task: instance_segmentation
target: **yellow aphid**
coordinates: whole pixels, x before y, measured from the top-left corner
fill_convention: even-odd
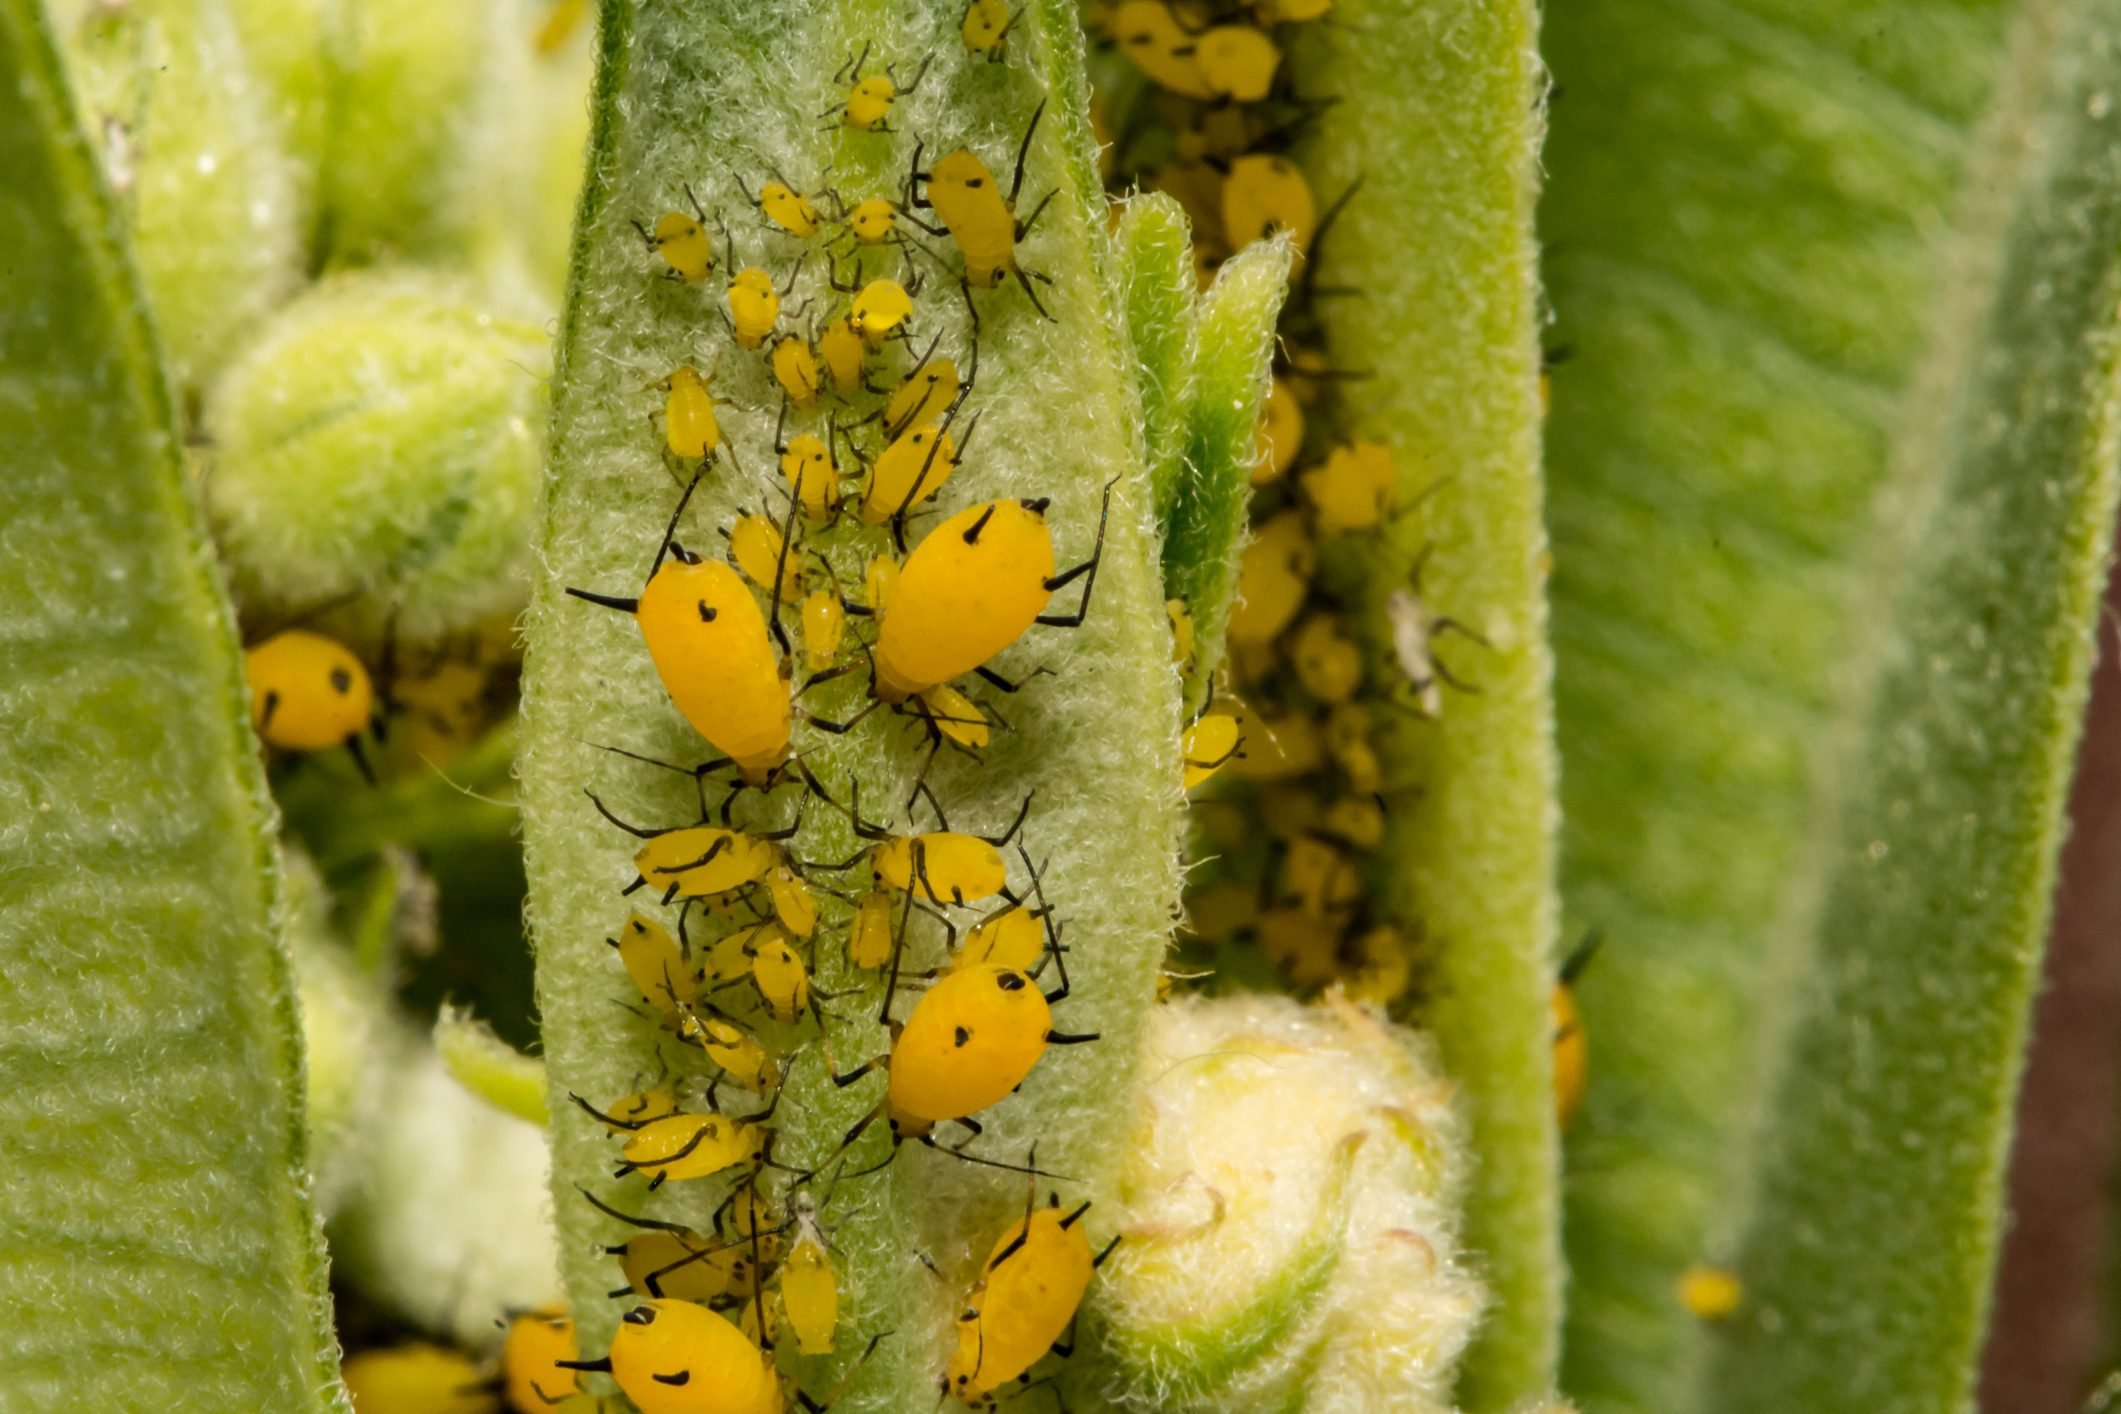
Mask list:
[[[800,608],[806,665],[813,671],[822,671],[830,667],[836,658],[844,636],[846,620],[845,606],[838,592],[822,589],[813,591],[804,598]]]
[[[725,982],[747,977],[751,967],[751,944],[758,929],[754,927],[727,935],[708,948],[705,957],[705,972],[707,977],[716,982]]]
[[[1232,608],[1228,626],[1229,638],[1238,644],[1263,645],[1278,635],[1302,605],[1315,567],[1315,549],[1301,513],[1287,509],[1264,523],[1242,553],[1236,603]]]
[[[864,569],[864,594],[867,605],[872,611],[880,613],[887,607],[896,589],[902,568],[900,562],[887,555],[878,555],[871,558]]]
[[[1363,671],[1362,655],[1356,643],[1342,631],[1338,621],[1330,615],[1318,614],[1305,621],[1298,629],[1290,645],[1291,661],[1305,690],[1324,704],[1337,704],[1352,697],[1361,684]]]
[[[774,1020],[784,1023],[793,1023],[810,1005],[811,991],[807,967],[785,937],[775,936],[758,946],[753,953],[751,977]]]
[[[1324,463],[1301,476],[1303,492],[1313,507],[1316,524],[1321,533],[1335,534],[1372,529],[1381,523],[1391,511],[1397,497],[1397,475],[1391,450],[1377,442],[1360,441],[1334,448]]]
[[[487,1388],[480,1366],[467,1354],[431,1344],[414,1342],[391,1347],[368,1350],[345,1359],[340,1372],[358,1414],[493,1414],[501,1406]]]
[[[733,1022],[723,1017],[688,1011],[679,1028],[680,1039],[699,1046],[711,1061],[739,1083],[752,1090],[765,1090],[775,1076],[771,1057],[762,1045]]]
[[[1359,849],[1373,849],[1381,843],[1385,829],[1385,814],[1382,806],[1373,798],[1350,796],[1335,801],[1326,811],[1321,826],[1325,831]]]
[[[613,1380],[642,1414],[781,1414],[785,1404],[771,1356],[728,1319],[697,1303],[655,1299],[626,1313],[613,1337],[608,1360]]]
[[[1064,1214],[1054,1205],[1018,1220],[998,1238],[957,1323],[957,1345],[942,1377],[942,1391],[968,1403],[984,1404],[993,1391],[1027,1373],[1068,1331],[1098,1264],[1081,1222],[1089,1203]]]
[[[1383,787],[1381,763],[1371,738],[1372,725],[1367,708],[1359,702],[1349,701],[1338,705],[1328,714],[1322,740],[1325,748],[1346,777],[1350,787],[1356,794],[1374,794]]]
[[[713,243],[706,229],[706,217],[701,211],[697,220],[683,212],[669,211],[658,217],[652,231],[633,222],[651,252],[660,256],[667,266],[667,276],[687,283],[698,283],[714,269]],[[695,212],[700,211],[694,199]]]
[[[1186,895],[1184,931],[1207,942],[1226,942],[1253,920],[1259,911],[1257,890],[1245,884],[1227,882],[1192,891]]]
[[[988,167],[968,149],[960,149],[938,160],[926,175],[926,195],[915,204],[932,207],[964,257],[965,281],[974,288],[996,288],[1013,273],[1043,313],[1030,283],[1016,265],[1015,248],[1038,214],[1019,224],[1013,206],[1023,169],[1023,159],[1043,111],[1043,104],[1026,133],[1011,191],[1005,198]]]
[[[798,433],[779,449],[780,469],[804,515],[814,521],[829,521],[838,503],[838,472],[825,441],[812,433]]]
[[[1556,982],[1550,993],[1550,1028],[1552,1037],[1557,1122],[1564,1130],[1570,1125],[1579,1109],[1586,1089],[1588,1074],[1587,1038],[1571,987],[1566,982]]]
[[[1243,103],[1258,102],[1268,96],[1281,60],[1280,48],[1260,29],[1245,25],[1218,25],[1203,32],[1194,42],[1194,62],[1213,96]]]
[[[858,505],[859,518],[866,524],[884,524],[935,495],[958,468],[958,451],[946,427],[931,424],[913,428],[891,442],[876,459]]]
[[[489,717],[489,669],[479,662],[444,656],[400,676],[390,692],[393,705],[407,713],[416,754],[440,765],[468,745]]]
[[[873,245],[884,243],[891,238],[896,229],[897,210],[887,198],[871,198],[856,204],[845,216],[844,223],[860,244]]]
[[[849,963],[857,968],[872,969],[881,967],[890,961],[893,945],[892,915],[890,897],[880,890],[871,890],[861,899],[849,929],[846,952]]]
[[[767,885],[777,919],[792,937],[807,938],[815,933],[818,921],[817,902],[802,877],[790,866],[782,863],[768,876]]]
[[[768,219],[785,231],[800,238],[807,239],[817,234],[820,223],[819,214],[811,201],[781,181],[775,180],[762,184],[755,203]]]
[[[923,719],[946,739],[967,750],[978,751],[987,747],[991,737],[990,725],[978,706],[964,694],[945,683],[926,690],[917,697]]]
[[[1246,712],[1239,714],[1240,726],[1248,750],[1227,768],[1234,777],[1257,780],[1276,780],[1302,774],[1317,768],[1325,758],[1320,733],[1307,716],[1289,712],[1274,714]]]
[[[1344,990],[1349,999],[1388,1008],[1405,994],[1414,979],[1414,959],[1400,930],[1390,925],[1379,925],[1365,931],[1355,941],[1354,974],[1343,983]]]
[[[635,1092],[621,1098],[606,1111],[598,1112],[598,1117],[612,1130],[630,1132],[649,1122],[679,1113],[683,1104],[675,1091],[661,1088]]]
[[[684,1229],[647,1231],[633,1237],[616,1249],[606,1249],[620,1258],[620,1267],[628,1288],[636,1295],[704,1302],[714,1301],[727,1295],[736,1284],[739,1270],[749,1263],[741,1248]]]
[[[729,828],[701,825],[649,834],[633,860],[642,880],[676,897],[704,897],[728,893],[764,879],[781,861],[780,849],[765,839]]]
[[[1282,231],[1288,232],[1299,254],[1307,250],[1317,225],[1316,207],[1310,188],[1299,169],[1285,158],[1274,154],[1251,154],[1233,160],[1223,182],[1220,212],[1224,237],[1233,250]]]
[[[698,980],[687,963],[677,941],[661,925],[637,912],[630,915],[618,938],[606,939],[618,952],[622,964],[644,998],[661,1012],[673,1015],[698,1000]]]
[[[1360,903],[1364,895],[1361,873],[1355,861],[1333,842],[1311,835],[1300,835],[1289,842],[1282,872],[1283,891],[1308,913],[1321,917],[1340,917]]]
[[[344,745],[353,750],[360,762],[360,736],[371,726],[375,700],[373,682],[365,666],[346,646],[331,638],[303,629],[286,629],[246,650],[244,664],[250,695],[251,722],[260,739],[273,748],[299,752],[316,752]]]
[[[1039,913],[1021,904],[1009,904],[971,929],[964,941],[950,957],[949,967],[952,972],[984,964],[1027,971],[1036,964],[1048,945],[1045,924]]]
[[[928,358],[910,372],[893,392],[885,407],[884,428],[887,437],[896,438],[908,429],[933,422],[942,417],[959,394],[962,385],[956,364],[950,358]]]
[[[1050,1002],[1026,972],[988,964],[949,973],[922,995],[891,1049],[887,1097],[890,1109],[897,1114],[932,1123],[968,1117],[1003,1099],[1025,1080],[1050,1043],[1051,1018]]]
[[[666,446],[673,455],[686,462],[699,462],[712,455],[718,447],[720,438],[714,400],[702,375],[689,364],[675,369],[666,380],[665,419]]]
[[[1276,480],[1286,472],[1298,454],[1303,440],[1305,420],[1302,404],[1288,381],[1277,375],[1273,379],[1263,407],[1263,414],[1258,436],[1258,453],[1251,479],[1254,486]]]
[[[806,340],[796,335],[788,335],[777,341],[769,353],[769,362],[776,381],[788,399],[796,408],[807,411],[815,407],[822,385],[822,375],[817,356]]]
[[[1323,17],[1332,8],[1332,0],[1254,0],[1253,10],[1261,24],[1310,22]]]
[[[1182,26],[1165,0],[1125,0],[1113,10],[1109,30],[1120,49],[1157,85],[1181,96],[1206,101],[1217,96],[1196,58],[1195,36]]]
[[[638,600],[617,599],[570,587],[568,593],[600,605],[633,613],[667,692],[693,728],[736,763],[748,784],[762,786],[788,755],[792,708],[763,612],[735,568],[720,560],[705,560],[671,543]]]
[[[851,393],[861,389],[864,381],[864,365],[868,347],[848,316],[830,322],[818,340],[818,353],[835,390],[841,393]]]
[[[1172,626],[1174,642],[1173,660],[1183,672],[1190,668],[1194,652],[1195,634],[1193,619],[1184,600],[1179,597],[1166,600],[1166,610]]]
[[[733,337],[739,346],[746,349],[757,349],[763,346],[779,320],[781,297],[769,273],[755,266],[737,272],[730,280],[727,296],[728,313]]]
[[[1334,980],[1339,974],[1339,936],[1336,924],[1301,907],[1285,907],[1262,911],[1255,920],[1260,948],[1291,984],[1300,987],[1321,987]]]
[[[621,1173],[638,1172],[648,1176],[652,1187],[667,1181],[682,1181],[708,1177],[738,1165],[757,1162],[763,1154],[766,1134],[759,1125],[721,1114],[682,1113],[653,1121],[632,1133],[622,1151],[624,1162]]]
[[[960,28],[961,38],[968,52],[986,58],[999,58],[1009,29],[1013,21],[1006,0],[968,0]]]
[[[1091,559],[1056,576],[1043,500],[1006,500],[971,506],[937,526],[910,554],[886,606],[880,610],[875,655],[875,691],[884,702],[895,703],[981,667],[1038,622],[1069,628],[1082,623],[1103,545],[1104,514]],[[1074,615],[1052,616],[1044,612],[1056,589],[1087,574],[1083,605]]]
[[[515,1315],[509,1322],[502,1350],[502,1374],[506,1395],[514,1409],[529,1414],[556,1408],[564,1400],[580,1391],[576,1370],[559,1366],[558,1361],[579,1361],[580,1354],[574,1323],[562,1308],[549,1308]]]
[[[792,602],[803,594],[803,583],[798,560],[787,544],[779,526],[763,515],[747,514],[739,517],[729,531],[731,556],[742,573],[781,602]]]
[[[1182,162],[1224,161],[1250,150],[1271,131],[1255,111],[1241,106],[1223,104],[1199,108],[1176,134],[1175,151]]]
[[[831,1354],[835,1346],[840,1306],[838,1273],[815,1220],[806,1210],[796,1212],[797,1234],[778,1270],[782,1312],[796,1336],[798,1348],[805,1355]]]
[[[579,27],[587,12],[587,0],[556,0],[549,8],[534,37],[534,49],[541,55],[552,54],[565,45]]]
[[[863,78],[861,72],[871,47],[866,44],[861,52],[834,75],[834,84],[848,84],[847,98],[839,110],[843,126],[862,132],[890,132],[887,122],[895,99],[917,89],[932,60],[932,55],[925,59],[910,82],[901,87],[889,66],[882,73]]]
[[[896,279],[881,278],[867,283],[854,295],[847,318],[848,325],[869,345],[879,344],[902,326],[914,311],[913,298],[904,285]]]
[[[875,850],[870,863],[880,885],[911,894],[916,892],[935,905],[975,903],[998,895],[1006,885],[1006,865],[998,847],[984,838],[947,831],[886,837]]]
[[[1697,1319],[1713,1322],[1727,1320],[1738,1311],[1744,1299],[1743,1284],[1736,1274],[1725,1268],[1697,1265],[1684,1270],[1674,1286],[1680,1304]]]
[[[1223,713],[1213,713],[1200,718],[1188,727],[1182,736],[1183,788],[1190,790],[1209,779],[1223,766],[1239,754],[1242,744],[1239,723],[1234,716]]]

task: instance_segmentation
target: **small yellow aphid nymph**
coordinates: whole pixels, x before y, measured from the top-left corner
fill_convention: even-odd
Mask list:
[[[511,1408],[528,1414],[560,1408],[562,1402],[579,1392],[578,1374],[569,1363],[580,1359],[575,1326],[564,1308],[554,1307],[516,1314],[508,1323],[502,1353],[502,1380]]]
[[[1040,316],[1050,318],[1032,282],[1052,283],[1049,277],[1022,268],[1016,259],[1017,246],[1034,226],[1054,193],[1048,193],[1027,219],[1017,220],[1015,210],[1030,146],[1044,111],[1043,101],[1031,118],[1020,146],[1009,193],[1004,198],[991,171],[970,149],[959,149],[936,161],[930,171],[919,170],[922,150],[917,142],[907,183],[913,209],[933,209],[943,228],[923,227],[935,235],[947,234],[957,245],[964,261],[964,282],[968,290],[996,288],[1014,274]],[[979,319],[976,306],[972,311],[975,329]]]
[[[246,650],[244,668],[250,691],[251,722],[260,739],[272,748],[294,752],[317,752],[344,745],[365,777],[373,779],[360,738],[375,725],[376,693],[369,671],[352,651],[335,639],[304,629],[285,629]]]
[[[688,184],[684,189],[687,200],[697,217],[678,211],[668,211],[658,218],[652,230],[637,221],[632,222],[651,254],[659,256],[665,263],[664,277],[690,284],[703,280],[715,267],[712,239],[707,230],[710,221]]]
[[[933,54],[925,57],[911,80],[901,85],[892,66],[886,66],[882,73],[863,77],[862,72],[872,46],[865,43],[863,50],[833,75],[834,86],[845,86],[847,91],[844,102],[826,110],[819,116],[839,119],[836,125],[862,132],[891,132],[888,120],[895,99],[916,91],[933,61]]]

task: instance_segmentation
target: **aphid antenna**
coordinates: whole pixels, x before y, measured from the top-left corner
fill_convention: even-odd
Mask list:
[[[610,1127],[631,1132],[641,1130],[649,1121],[625,1120],[598,1110],[579,1094],[569,1091],[569,1099],[587,1113]]]
[[[596,809],[607,821],[637,838],[647,840],[665,832],[642,828],[631,824],[618,817],[608,809],[594,791],[585,787],[584,792],[591,800]]]
[[[1359,292],[1351,287],[1322,287],[1318,285],[1317,274],[1323,260],[1324,244],[1333,227],[1364,183],[1365,177],[1359,174],[1328,207],[1315,224],[1308,248],[1304,255],[1305,269],[1300,296],[1305,302],[1324,297],[1336,297]]]

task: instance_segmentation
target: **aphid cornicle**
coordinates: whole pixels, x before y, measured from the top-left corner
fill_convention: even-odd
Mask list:
[[[644,591],[637,599],[623,599],[568,587],[568,595],[634,615],[657,671],[674,704],[698,733],[736,765],[748,786],[764,787],[788,756],[793,707],[765,615],[737,570],[727,563],[694,555],[673,540],[676,524],[699,481],[696,475],[680,500],[654,560]]]
[[[833,76],[833,84],[848,86],[845,101],[819,115],[826,117],[838,115],[841,125],[860,132],[891,132],[888,120],[894,102],[898,98],[916,91],[934,58],[932,54],[924,58],[911,80],[901,86],[891,65],[880,73],[864,78],[861,73],[872,47],[866,43],[862,50]]]
[[[506,1396],[514,1409],[529,1414],[558,1408],[562,1402],[579,1392],[578,1374],[568,1363],[580,1359],[575,1327],[564,1308],[554,1307],[520,1313],[509,1320],[502,1352],[502,1378]]]
[[[681,211],[666,212],[658,218],[652,231],[637,221],[632,222],[650,252],[659,256],[666,263],[665,277],[687,283],[698,283],[714,269],[713,243],[706,228],[710,221],[688,185],[683,190],[698,219]]]
[[[1018,245],[1035,224],[1055,193],[1049,193],[1027,219],[1019,221],[1014,215],[1029,149],[1043,113],[1043,101],[1034,113],[1018,151],[1013,180],[1006,199],[985,163],[968,149],[960,149],[940,159],[926,173],[920,170],[921,147],[917,142],[907,183],[912,208],[932,208],[948,234],[958,247],[964,262],[964,281],[969,288],[993,289],[1014,274],[1041,316],[1049,317],[1033,286],[1033,280],[1051,283],[1047,276],[1022,268],[1015,257]]]
[[[365,777],[373,778],[361,746],[361,736],[374,726],[376,695],[372,678],[358,657],[337,640],[303,629],[285,629],[246,650],[244,668],[250,691],[251,722],[260,739],[273,748],[296,752],[317,752],[345,745]]]
[[[937,526],[910,553],[886,604],[877,612],[878,626],[873,689],[880,700],[894,704],[975,670],[1005,688],[986,665],[1034,624],[1079,627],[1087,613],[1102,552],[1111,494],[1108,486],[1091,557],[1066,571],[1054,574],[1051,536],[1045,522],[1046,500],[1005,500],[970,506]],[[1083,577],[1083,598],[1075,612],[1061,616],[1044,613],[1055,591]]]
[[[1117,1244],[1117,1238],[1100,1253],[1093,1254],[1082,1220],[1090,1205],[1087,1201],[1065,1214],[1059,1209],[1057,1194],[1046,1208],[1027,1213],[998,1238],[957,1323],[957,1345],[941,1378],[942,1392],[976,1408],[993,1408],[995,1391],[1022,1376],[1061,1341],[1071,1324],[1095,1272]]]

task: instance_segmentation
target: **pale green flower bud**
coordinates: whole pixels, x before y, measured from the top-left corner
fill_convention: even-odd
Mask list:
[[[1142,1106],[1121,1180],[1121,1244],[1104,1271],[1105,1341],[1123,1378],[1128,1407],[1180,1411],[1447,1411],[1456,1365],[1480,1313],[1484,1294],[1456,1248],[1456,1200],[1464,1137],[1451,1107],[1452,1087],[1436,1070],[1425,1041],[1331,994],[1315,1007],[1278,997],[1185,998],[1160,1008],[1151,1033]]]
[[[138,267],[174,380],[185,391],[195,393],[261,317],[290,293],[302,276],[302,228],[294,173],[261,85],[249,67],[235,24],[222,0],[136,0],[121,6],[91,7],[64,30],[83,123],[100,146],[107,179],[128,221]]]
[[[417,643],[520,606],[541,474],[547,339],[537,322],[494,315],[454,285],[418,276],[361,271],[327,281],[284,309],[216,386],[206,414],[214,449],[207,478],[208,506],[236,594],[250,620],[289,619],[353,597],[373,631],[393,614],[401,637]]]

